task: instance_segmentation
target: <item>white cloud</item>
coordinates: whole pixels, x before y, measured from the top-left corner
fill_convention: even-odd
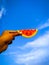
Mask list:
[[[3,14],[5,14],[6,11],[5,8],[2,7],[0,11],[0,20],[2,18]]]
[[[16,56],[18,57],[15,56],[15,62],[19,64],[29,65],[33,64],[31,65],[35,64],[33,65],[38,65],[38,63],[39,63],[43,60],[44,60],[48,52],[46,51],[48,50],[40,49],[39,49],[35,51],[33,51],[33,49],[29,52],[24,54],[20,54]]]
[[[37,39],[31,42],[25,43],[27,44],[21,47],[19,47],[22,51],[21,52],[14,55],[14,61],[19,64],[22,65],[22,64],[27,65],[40,65],[41,62],[44,62],[46,57],[49,57],[49,52],[48,54],[49,50],[49,33],[46,32],[43,36],[41,36]],[[31,49],[29,52],[30,47]],[[28,50],[28,52],[25,51]],[[48,30],[48,32],[49,32],[49,31]],[[24,52],[25,52],[25,53],[24,54]]]
[[[45,34],[42,36],[41,36],[34,41],[30,42],[29,42],[25,45],[22,47],[20,48],[25,49],[29,47],[35,47],[33,48],[38,47],[43,47],[44,45],[44,47],[49,45],[48,43],[49,41],[49,31],[47,31],[46,34]]]
[[[48,27],[49,25],[49,19],[46,21],[47,22],[42,25],[38,27],[38,29],[42,29]]]

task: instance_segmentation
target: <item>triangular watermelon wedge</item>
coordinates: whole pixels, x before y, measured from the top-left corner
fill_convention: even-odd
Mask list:
[[[27,38],[31,38],[31,37],[35,36],[38,30],[36,29],[30,29],[28,30],[17,30],[18,33]]]

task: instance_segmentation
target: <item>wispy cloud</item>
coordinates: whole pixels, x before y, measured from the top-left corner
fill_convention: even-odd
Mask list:
[[[47,22],[43,24],[39,26],[38,25],[38,29],[43,29],[49,26],[49,19],[45,21]]]
[[[43,47],[44,45],[44,47],[49,45],[48,43],[49,41],[49,32],[48,30],[45,34],[39,37],[35,40],[31,42],[29,42],[25,45],[22,47],[21,48],[21,49],[25,49],[29,47],[31,48],[34,47],[34,48],[39,47]],[[20,47],[19,46],[19,48],[20,48]]]
[[[19,48],[22,50],[22,51],[16,54],[14,54],[14,60],[17,63],[21,65],[24,64],[24,65],[41,65],[41,62],[45,62],[45,60],[47,60],[46,57],[49,57],[49,53],[48,53],[49,52],[49,31],[46,32],[43,36],[41,36],[38,39],[34,40],[35,41],[29,42],[24,45],[25,45]],[[27,50],[28,52],[25,51]],[[31,50],[30,49],[31,49]],[[30,51],[29,50],[30,50]],[[25,52],[25,53],[24,52]]]
[[[5,8],[2,7],[0,11],[0,19],[1,19],[3,15],[4,15],[6,11]]]

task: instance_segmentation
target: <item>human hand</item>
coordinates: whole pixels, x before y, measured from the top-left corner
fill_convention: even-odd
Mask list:
[[[15,36],[22,35],[16,31],[11,30],[7,30],[5,31],[4,31],[0,37],[0,52],[1,52],[7,49],[9,43],[10,44],[11,43]]]

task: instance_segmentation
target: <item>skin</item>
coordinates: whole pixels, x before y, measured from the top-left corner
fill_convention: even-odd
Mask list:
[[[7,49],[9,44],[11,44],[13,39],[16,37],[14,36],[17,36],[22,35],[16,31],[10,30],[11,31],[8,30],[6,31],[4,31],[0,37],[0,53],[1,53]]]

